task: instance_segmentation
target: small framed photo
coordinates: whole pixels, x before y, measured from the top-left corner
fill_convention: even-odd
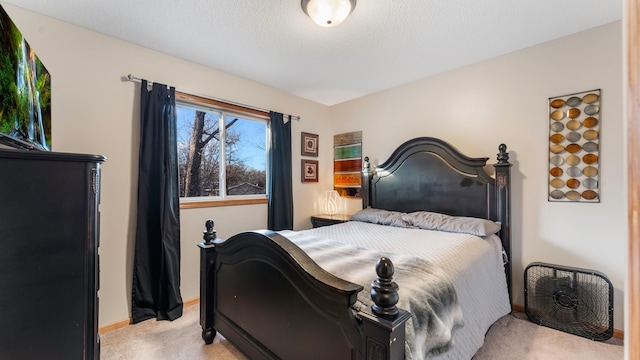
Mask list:
[[[301,162],[301,182],[318,182],[318,161],[314,160],[302,159]]]
[[[319,136],[316,134],[314,134],[303,132],[301,134],[301,156],[307,156],[318,157],[318,140]]]

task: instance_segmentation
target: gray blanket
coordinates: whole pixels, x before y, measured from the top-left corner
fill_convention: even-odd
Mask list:
[[[428,358],[445,352],[453,345],[452,338],[453,331],[463,325],[462,314],[454,287],[446,274],[439,268],[425,260],[405,255],[388,254],[359,248],[350,245],[327,239],[323,239],[301,232],[282,231],[280,233],[302,248],[314,261],[324,269],[334,275],[349,281],[363,286],[364,290],[358,294],[357,310],[373,305],[370,295],[370,283],[376,279],[375,265],[380,257],[387,257],[393,261],[395,270],[394,280],[399,286],[399,302],[397,306],[410,312],[413,316],[406,324],[406,359],[418,360]]]

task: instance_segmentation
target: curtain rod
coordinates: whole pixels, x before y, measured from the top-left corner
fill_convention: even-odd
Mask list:
[[[206,96],[210,99],[222,102],[255,110],[269,113],[271,110],[261,108],[231,101],[230,101],[223,99],[210,97]],[[132,74],[128,74],[125,78],[129,81],[136,82],[140,82],[144,79],[136,77]],[[290,119],[300,121],[301,117],[296,115],[284,114],[290,116]],[[154,83],[152,82],[150,81],[150,83]]]

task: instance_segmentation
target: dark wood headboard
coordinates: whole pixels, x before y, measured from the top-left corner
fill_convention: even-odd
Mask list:
[[[369,159],[365,158],[361,191],[364,208],[369,207],[405,212],[424,211],[438,212],[454,216],[466,216],[490,219],[501,223],[500,237],[507,256],[511,258],[510,179],[510,168],[509,157],[504,144],[499,144],[498,162],[493,165],[495,169],[495,178],[487,174],[485,168],[489,157],[476,158],[468,157],[449,144],[439,139],[428,137],[421,137],[407,141],[398,147],[387,160],[375,168],[375,172],[370,168]],[[511,279],[510,264],[505,264],[509,292],[511,289]]]

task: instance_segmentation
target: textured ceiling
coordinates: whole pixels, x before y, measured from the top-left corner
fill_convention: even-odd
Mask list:
[[[618,20],[622,18],[622,0],[364,0],[360,0],[349,18],[339,26],[328,28],[318,26],[302,12],[300,0],[8,0],[4,2],[130,42],[261,83],[322,104],[331,105],[369,94]]]

